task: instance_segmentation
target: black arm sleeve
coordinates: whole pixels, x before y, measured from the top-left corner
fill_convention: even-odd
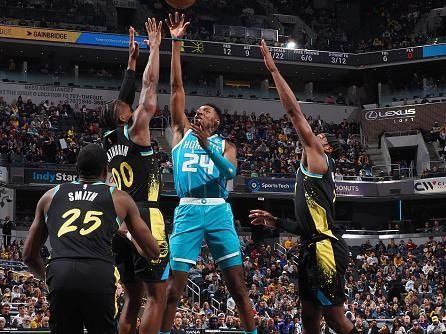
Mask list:
[[[297,235],[299,230],[298,229],[298,225],[297,221],[293,220],[289,218],[277,218],[276,216],[276,225],[280,228],[284,230],[289,233]]]
[[[118,99],[122,101],[127,103],[130,107],[132,106],[134,101],[136,88],[135,79],[135,71],[127,69],[120,90]]]

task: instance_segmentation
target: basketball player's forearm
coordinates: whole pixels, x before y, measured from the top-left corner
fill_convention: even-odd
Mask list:
[[[45,266],[40,254],[35,257],[27,259],[25,263],[28,267],[30,271],[34,273],[38,279],[43,280],[45,279]]]
[[[275,222],[277,227],[278,227],[284,230],[289,233],[294,234],[298,234],[298,225],[297,221],[293,220],[289,218],[284,218],[274,217]]]
[[[128,63],[127,71],[128,70],[136,71],[136,65],[137,59],[135,57],[129,56]]]
[[[132,237],[131,241],[140,248],[136,247],[139,253],[142,251],[147,258],[154,259],[158,258],[160,253],[159,247],[157,241],[153,237],[148,227],[145,224],[136,229],[140,231],[133,231],[132,236],[134,235],[134,241]]]
[[[182,132],[186,126],[187,120],[184,113],[185,101],[185,95],[183,83],[182,78],[181,55],[181,42],[177,41],[172,41],[171,75],[170,80],[171,89],[170,104],[170,110],[172,118],[171,120],[174,131],[178,130]]]
[[[135,70],[133,69],[128,68],[125,74],[120,90],[118,99],[122,101],[127,103],[130,106],[132,106],[134,101],[136,88],[135,85]]]
[[[159,47],[151,48],[150,53],[149,59],[147,65],[143,74],[143,87],[141,93],[140,105],[141,103],[146,110],[156,109],[157,99],[157,93],[159,78]]]
[[[171,75],[170,82],[172,91],[179,90],[177,89],[183,90],[184,88],[182,78],[181,55],[181,49],[182,45],[180,41],[172,41],[172,47],[171,70]]]
[[[314,136],[313,132],[305,117],[295,96],[293,92],[286,81],[280,73],[277,71],[272,73],[273,78],[282,104],[292,123],[298,133],[304,147],[311,146],[312,140]]]
[[[298,115],[304,117],[298,102],[293,92],[286,81],[281,74],[277,71],[272,73],[272,76],[279,96],[282,104],[285,110],[290,116],[294,116]]]
[[[232,162],[221,154],[218,149],[216,145],[210,142],[209,142],[205,150],[210,158],[212,160],[222,176],[227,180],[235,179],[236,174],[236,168]]]

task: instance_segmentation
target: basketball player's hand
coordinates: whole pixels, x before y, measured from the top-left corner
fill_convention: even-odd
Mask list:
[[[128,241],[129,242],[133,244],[137,251],[142,257],[146,257],[143,251],[131,236],[125,223],[124,221],[120,226],[117,232],[121,237],[127,239]]]
[[[201,125],[200,120],[198,120],[197,123],[192,123],[190,124],[194,135],[198,138],[199,143],[202,148],[205,149],[208,147],[209,143],[208,144],[208,139],[211,135],[210,131]]]
[[[161,21],[157,23],[155,18],[148,18],[146,22],[145,23],[145,27],[147,32],[148,40],[144,40],[150,48],[160,47],[161,39],[162,21]]]
[[[267,46],[264,40],[262,39],[260,46],[260,50],[264,58],[265,65],[266,67],[271,73],[279,71],[275,63]]]
[[[250,219],[252,219],[251,224],[254,225],[262,225],[271,228],[275,228],[276,226],[276,217],[275,217],[270,213],[266,211],[257,209],[255,210],[251,210],[249,216]]]
[[[190,22],[185,22],[185,15],[183,14],[181,15],[177,12],[176,11],[174,15],[170,14],[169,13],[169,17],[168,21],[166,18],[166,23],[169,28],[171,36],[174,39],[179,39],[183,38],[186,34],[187,27],[190,25]]]
[[[139,46],[137,42],[135,42],[135,29],[131,26],[130,25],[129,32],[129,57],[130,59],[135,60],[138,58],[139,54]]]

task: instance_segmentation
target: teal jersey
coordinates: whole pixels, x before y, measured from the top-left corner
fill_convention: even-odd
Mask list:
[[[222,198],[226,199],[228,196],[228,192],[226,188],[226,181],[212,161],[209,156],[200,145],[196,136],[189,130],[185,134],[182,140],[172,149],[172,153],[175,187],[177,194],[180,198],[188,197],[199,198]],[[208,140],[214,144],[219,148],[222,155],[224,154],[225,144],[225,140],[217,135],[213,135]]]

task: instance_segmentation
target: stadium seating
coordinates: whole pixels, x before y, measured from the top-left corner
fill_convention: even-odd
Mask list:
[[[417,321],[425,330],[432,325],[432,317],[436,315],[441,319],[445,316],[445,302],[444,298],[446,263],[446,236],[426,238],[425,242],[417,244],[411,239],[396,241],[391,239],[374,244],[365,239],[361,245],[350,247],[350,261],[347,272],[345,311],[360,332],[364,333],[377,323],[379,327],[404,327],[407,333]],[[298,288],[297,287],[297,257],[299,253],[300,245],[296,238],[286,238],[281,245],[254,244],[250,237],[241,237],[246,275],[246,282],[255,312],[256,323],[259,328],[259,333],[301,333],[301,324]],[[197,265],[191,270],[190,279],[199,287],[200,295],[199,299],[183,298],[178,307],[177,317],[182,319],[182,329],[240,329],[240,320],[233,301],[223,283],[221,274],[215,267],[208,249],[203,247]],[[13,240],[12,245],[2,247],[0,253],[0,289],[2,304],[0,317],[5,317],[8,327],[17,328],[21,322],[13,319],[17,314],[19,305],[23,304],[34,328],[41,328],[41,321],[36,321],[36,313],[41,309],[48,316],[47,290],[43,282],[39,282],[15,263],[19,263],[23,247],[23,241]],[[429,234],[441,234],[443,226],[437,223],[425,230]],[[47,256],[47,250],[43,250],[42,254]],[[118,300],[122,300],[122,294]],[[213,323],[216,318],[217,324]]]

